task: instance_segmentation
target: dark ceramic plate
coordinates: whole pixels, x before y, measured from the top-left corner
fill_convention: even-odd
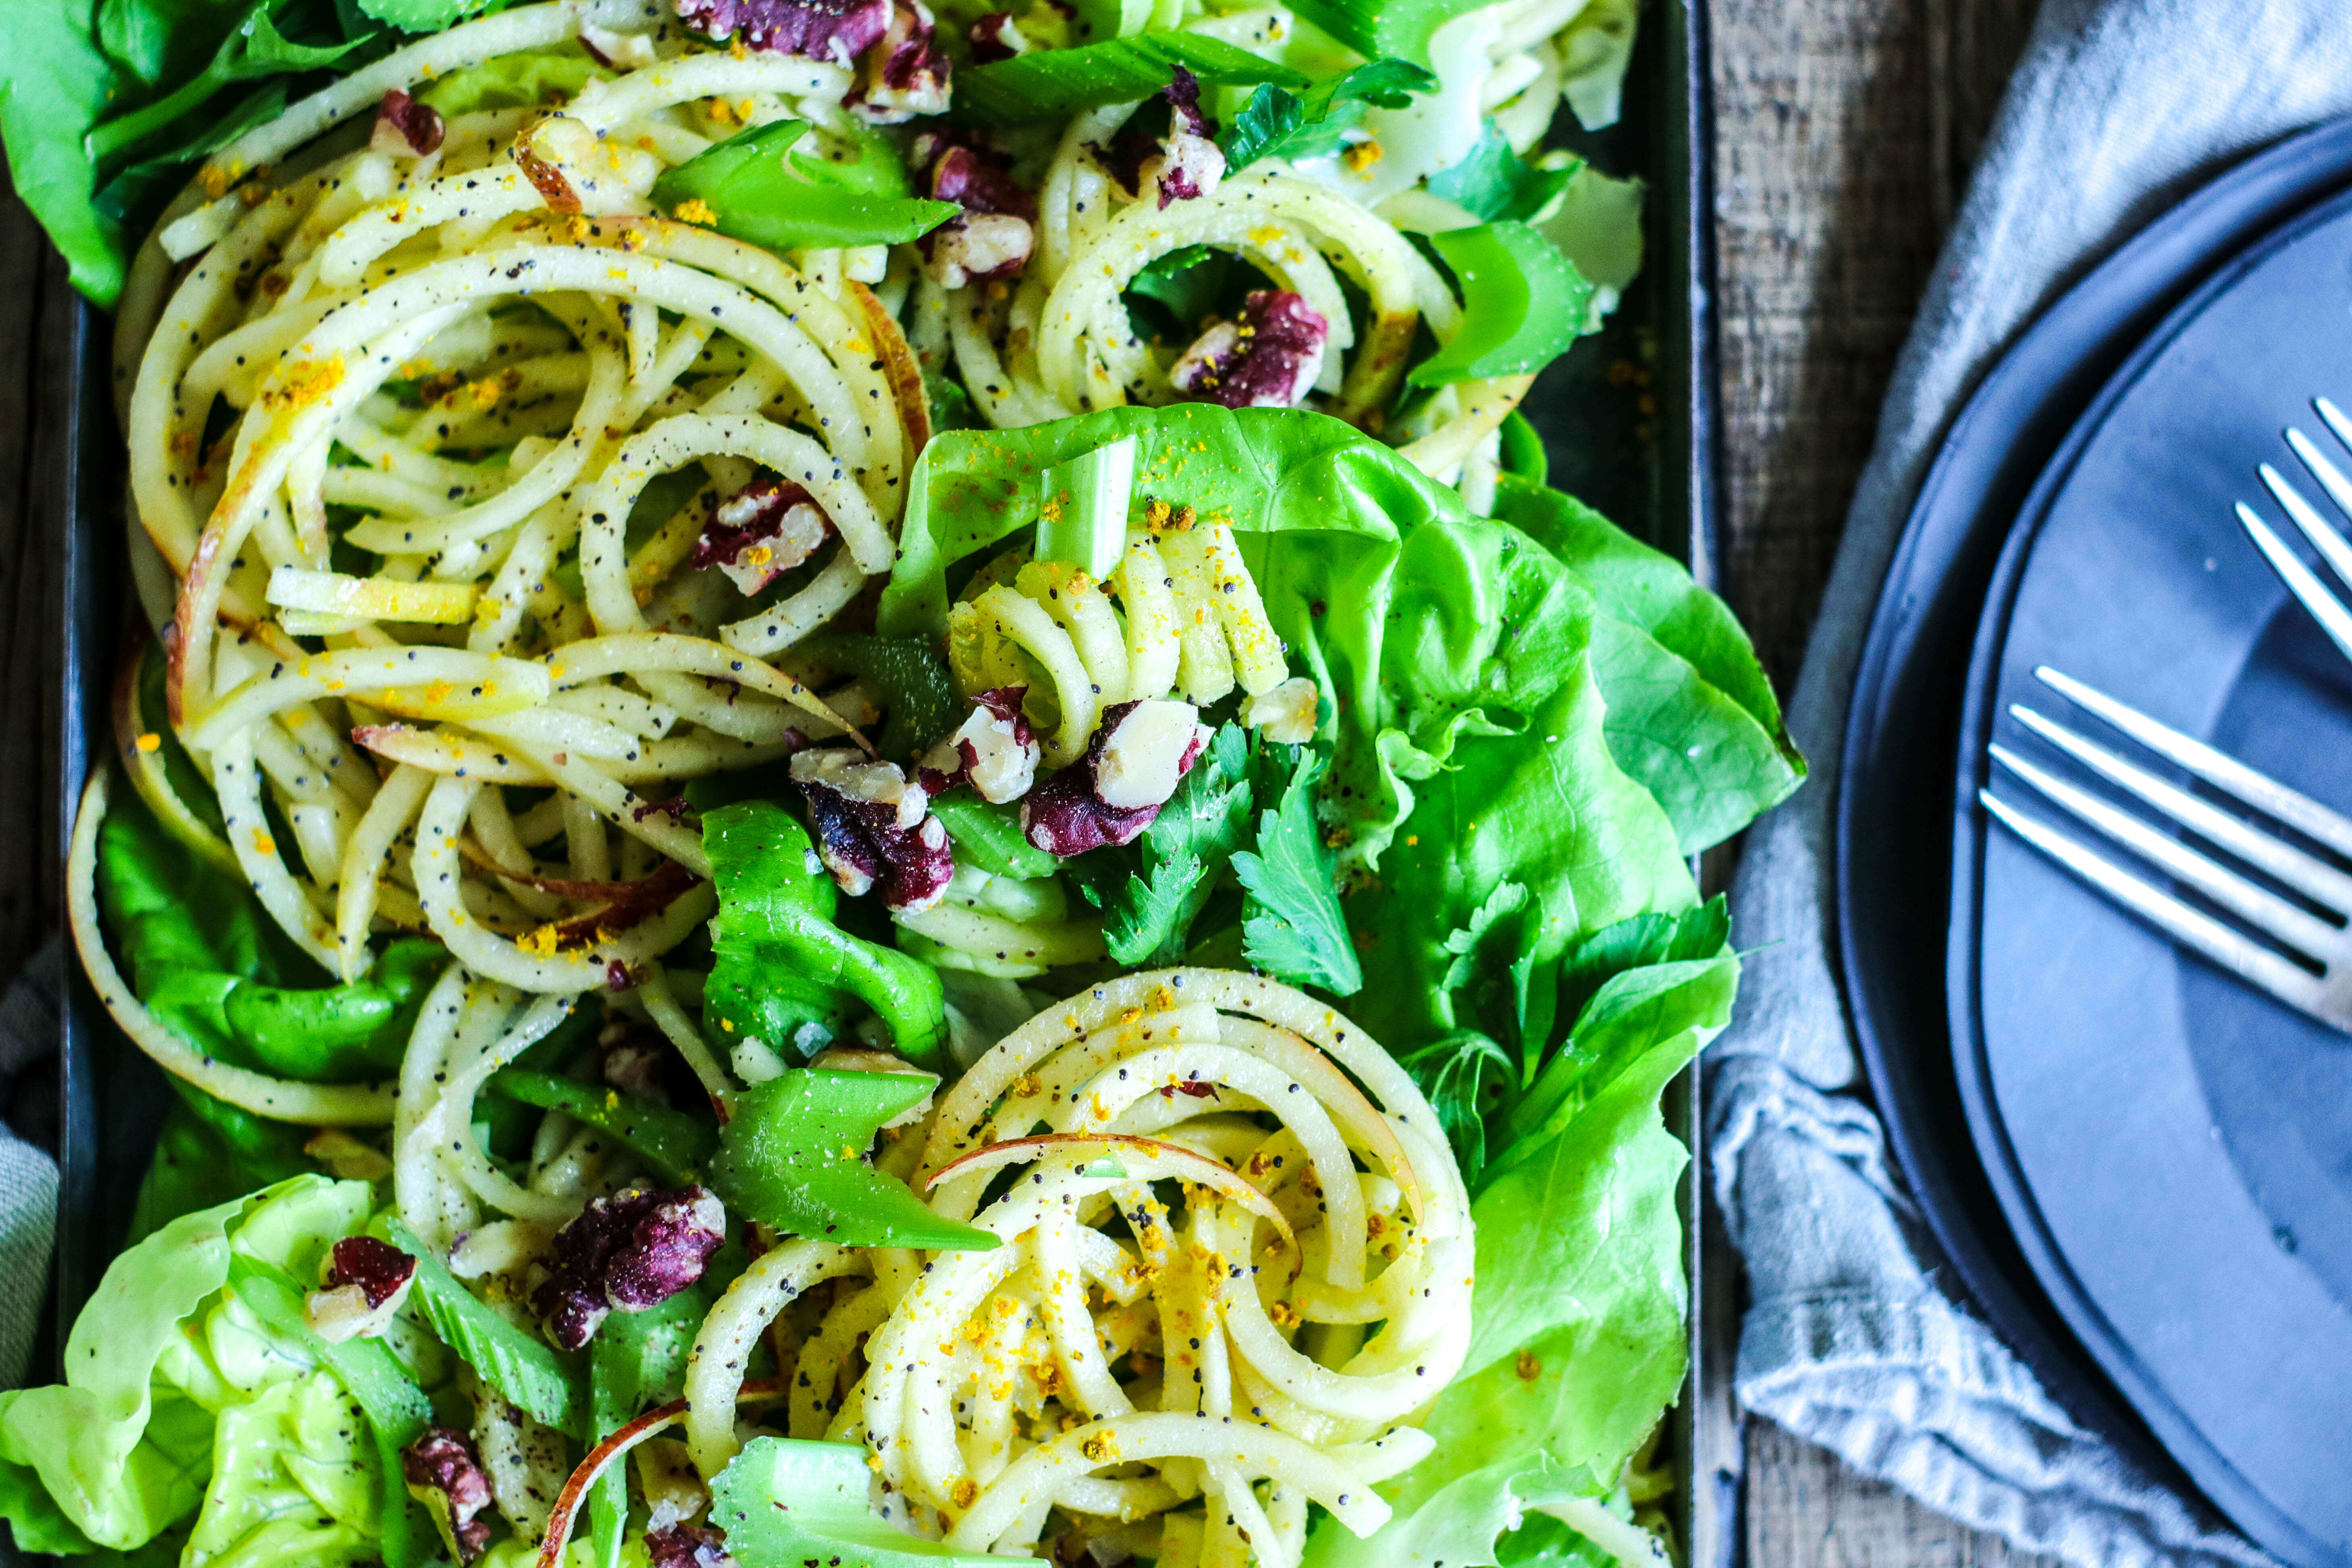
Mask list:
[[[1867,643],[1844,742],[1837,844],[1842,955],[1847,994],[1874,1090],[1920,1209],[1974,1301],[2079,1421],[2106,1433],[2163,1475],[2182,1476],[2148,1435],[2152,1426],[2169,1447],[2177,1434],[2118,1388],[2129,1381],[2084,1345],[2099,1327],[2075,1310],[2065,1272],[2044,1270],[2033,1226],[2018,1234],[1971,1131],[1948,1009],[1947,940],[1953,916],[1954,780],[1970,652],[2003,544],[2045,469],[2061,478],[2082,439],[2068,437],[2109,378],[2174,309],[2265,236],[2352,184],[2352,123],[2336,123],[2300,136],[2246,162],[2151,225],[2073,289],[2006,355],[1962,411],[1917,500],[1886,580]],[[2280,451],[2271,412],[2252,416],[2257,431],[2222,466],[2241,491],[2252,483],[2252,463]],[[1962,874],[1972,877],[1977,816],[1972,807],[1962,815]],[[2223,1478],[2182,1452],[2182,1464],[2225,1505]],[[2096,1124],[2118,1101],[2113,1093],[2084,1112]],[[2088,896],[2074,892],[2078,910],[2112,921]],[[2284,335],[2319,339],[2308,317]],[[2152,692],[2117,681],[2133,700],[2155,701]],[[1981,758],[1981,733],[1971,731],[1970,768]],[[2271,401],[2294,401],[2304,389],[2288,384]],[[2104,596],[2077,605],[2084,619]],[[2228,522],[2227,493],[2213,523]],[[2177,968],[2159,944],[2155,962]],[[2116,523],[2151,516],[2145,506]]]
[[[2163,1445],[2231,1518],[2283,1559],[2307,1565],[2352,1563],[2352,1039],[2305,1019],[2182,952],[1972,809],[1979,786],[2026,794],[1993,768],[1984,748],[1993,739],[2042,753],[2006,710],[2014,702],[2074,719],[2032,673],[2045,664],[2074,675],[2330,804],[2352,808],[2352,673],[2242,536],[2231,502],[2257,495],[2256,461],[2292,466],[2280,430],[2315,423],[2310,397],[2352,394],[2352,195],[2331,199],[2232,261],[2165,322],[2104,391],[2034,492],[2003,555],[1981,623],[1962,723],[1949,963],[1956,1073],[1976,1144],[2032,1270],[2078,1338]]]

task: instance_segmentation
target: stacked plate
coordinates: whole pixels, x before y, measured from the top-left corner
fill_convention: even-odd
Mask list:
[[[1869,637],[1846,742],[1838,831],[1846,982],[1875,1090],[1921,1206],[1979,1305],[2074,1415],[2210,1501],[2283,1562],[2352,1568],[2352,1038],[2305,1019],[2186,954],[1990,821],[1977,803],[1994,744],[2036,749],[2009,710],[2021,702],[2096,731],[2033,673],[2054,666],[2341,810],[2352,811],[2352,667],[2286,595],[2231,513],[2242,499],[2282,521],[2254,475],[2259,462],[2293,469],[2283,430],[2320,429],[2311,398],[2352,403],[2352,122],[2300,136],[2242,165],[2152,226],[2069,293],[2006,357],[1958,421],[1909,521]]]

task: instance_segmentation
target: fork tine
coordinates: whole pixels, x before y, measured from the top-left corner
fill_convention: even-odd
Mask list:
[[[1993,757],[2024,782],[2072,815],[2209,897],[2255,927],[2315,957],[2340,940],[2341,931],[2141,820],[2055,776],[1996,743],[1990,749]]]
[[[2257,468],[2265,484],[2340,579],[2352,583],[2352,544],[2271,465],[2265,462]],[[2284,433],[2291,447],[2347,516],[2352,516],[2352,482],[2298,429],[2291,427]]]
[[[2010,711],[2020,722],[2187,827],[2307,897],[2340,913],[2352,914],[2352,878],[2239,817],[2223,811],[2027,707],[2013,704]]]
[[[1985,789],[1978,796],[1988,812],[2027,841],[2173,938],[2282,1001],[2320,1017],[2326,985],[2297,965],[2180,900],[2141,880],[2072,838],[2016,810]]]
[[[2214,748],[2171,729],[2051,667],[2042,666],[2033,672],[2042,682],[2146,747],[2240,801],[2294,828],[2352,859],[2352,821]]]
[[[2352,422],[2331,399],[2323,396],[2314,399],[2314,406],[2342,444],[2352,450]]]
[[[2352,658],[2352,616],[2301,560],[2252,509],[2239,501],[2235,507],[2239,520],[2294,596],[2305,606],[2347,658]]]

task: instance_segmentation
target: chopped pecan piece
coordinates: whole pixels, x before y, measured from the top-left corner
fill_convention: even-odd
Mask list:
[[[983,16],[974,22],[968,31],[968,42],[974,63],[990,64],[1014,58],[1029,51],[1034,47],[1015,23],[1010,12],[993,12]]]
[[[313,1331],[334,1343],[380,1334],[404,1300],[415,1275],[415,1258],[377,1238],[363,1236],[339,1239],[331,1249],[321,1289],[306,1299],[305,1316]]]
[[[1171,381],[1189,396],[1231,408],[1297,406],[1320,377],[1329,324],[1295,292],[1255,290],[1246,296],[1241,322],[1213,321],[1171,369]]]
[[[725,1537],[719,1530],[683,1523],[677,1523],[647,1532],[644,1540],[651,1568],[734,1568],[735,1560],[725,1550]]]
[[[945,288],[961,288],[973,281],[1013,277],[1023,268],[1034,250],[1036,211],[1034,196],[1012,179],[1003,158],[983,148],[935,132],[925,132],[914,142],[917,163],[929,165],[928,186],[932,199],[957,203],[964,211],[919,241],[928,275]]]
[[[943,825],[928,814],[929,793],[892,763],[867,760],[853,749],[835,747],[800,752],[793,757],[789,775],[806,799],[816,831],[818,856],[844,891],[857,898],[880,884],[886,908],[901,912],[929,909],[941,899],[953,874],[951,848]]]
[[[551,1255],[559,1261],[531,1298],[551,1341],[564,1350],[577,1350],[586,1345],[610,1310],[638,1311],[658,1304],[697,1282],[725,1239],[725,1210],[717,1197],[698,1185],[672,1190],[627,1189],[611,1198],[593,1200],[583,1213],[556,1234]]]
[[[934,796],[960,784],[970,784],[985,801],[1003,805],[1028,793],[1043,753],[1021,709],[1025,688],[1008,687],[979,693],[973,711],[959,728],[935,744],[924,757],[919,775],[926,792]]]
[[[716,565],[746,597],[759,594],[786,572],[805,563],[831,532],[830,521],[805,489],[798,484],[762,479],[717,504],[688,561],[690,567]]]
[[[1129,844],[1149,827],[1206,744],[1209,734],[1191,703],[1144,700],[1108,707],[1083,758],[1035,785],[1023,801],[1021,822],[1030,843],[1058,857],[1066,858],[1097,847]]]
[[[371,151],[400,157],[420,158],[433,153],[441,146],[445,134],[444,121],[436,110],[397,88],[388,89],[380,103],[369,144]]]
[[[896,0],[887,29],[868,57],[866,85],[847,102],[853,112],[870,125],[899,124],[919,116],[943,114],[949,107],[951,72],[949,58],[935,46],[933,16],[920,0]]]
[[[1132,121],[1108,146],[1092,149],[1112,178],[1139,199],[1156,187],[1159,206],[1163,209],[1176,201],[1203,196],[1215,189],[1224,173],[1225,160],[1215,142],[1217,123],[1199,108],[1200,82],[1187,68],[1175,65],[1171,84],[1160,95],[1170,108],[1170,122],[1166,135],[1156,140]]]
[[[711,39],[723,40],[740,31],[747,47],[803,57],[847,68],[884,36],[891,22],[891,0],[675,0],[677,13],[688,26]]]
[[[408,1491],[427,1508],[457,1562],[470,1564],[488,1550],[489,1523],[478,1517],[492,1502],[491,1486],[471,1438],[449,1427],[435,1426],[401,1451],[402,1469]]]

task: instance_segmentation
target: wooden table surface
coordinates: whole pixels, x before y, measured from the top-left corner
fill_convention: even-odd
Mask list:
[[[1894,360],[2009,70],[2030,28],[2035,0],[1712,0],[1725,446],[1724,586],[1783,691],[1793,679]],[[64,384],[54,321],[66,286],[37,230],[11,196],[0,210],[0,976],[11,973],[59,922],[61,890],[53,852],[56,643],[48,629],[55,586],[45,554],[40,479],[28,458]],[[1738,1530],[1753,1568],[1959,1568],[1972,1564],[2049,1564],[1947,1522],[1760,1419],[1748,1424]]]

